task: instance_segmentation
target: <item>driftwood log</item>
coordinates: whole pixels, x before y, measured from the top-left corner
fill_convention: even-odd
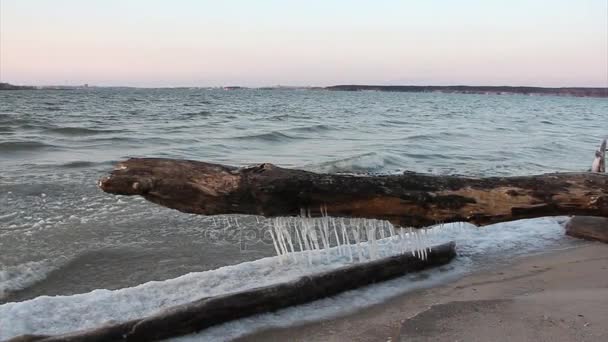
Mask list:
[[[419,227],[440,223],[463,221],[481,225],[527,218],[562,215],[582,215],[608,217],[608,175],[604,173],[555,173],[532,176],[476,178],[406,173],[402,175],[366,176],[335,174],[321,174],[294,169],[281,168],[268,163],[242,168],[194,161],[151,158],[135,158],[119,163],[109,176],[100,179],[98,186],[105,192],[123,195],[139,195],[154,203],[184,212],[208,215],[225,214],[250,214],[268,216],[295,216],[305,212],[313,216],[322,215],[384,219],[401,226]]]
[[[153,316],[121,323],[78,332],[55,336],[29,335],[20,336],[8,341],[80,342],[105,341],[154,341],[196,332],[211,326],[256,314],[274,311],[291,306],[302,304],[350,290],[397,277],[406,274],[449,263],[456,256],[455,243],[451,243],[435,246],[429,251],[426,259],[421,259],[408,253],[343,267],[335,270],[304,276],[289,282],[218,296],[210,297],[167,309]]]

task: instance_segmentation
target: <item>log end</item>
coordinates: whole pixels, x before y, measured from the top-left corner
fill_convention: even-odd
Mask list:
[[[573,237],[604,242],[604,243],[608,243],[608,218],[587,216],[575,216],[566,225],[566,234]]]

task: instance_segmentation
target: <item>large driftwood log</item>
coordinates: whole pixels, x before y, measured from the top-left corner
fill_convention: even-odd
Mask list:
[[[335,270],[305,276],[292,281],[219,296],[205,298],[186,304],[170,308],[150,317],[58,336],[26,335],[14,338],[8,342],[27,341],[66,342],[121,341],[155,341],[196,332],[211,326],[256,314],[274,311],[291,306],[305,303],[371,284],[390,279],[406,274],[449,263],[456,255],[455,244],[452,242],[431,248],[425,260],[408,253],[343,267]]]
[[[301,170],[281,168],[268,163],[244,168],[240,168],[187,160],[145,158],[122,161],[112,173],[98,182],[104,192],[123,195],[139,195],[154,203],[184,212],[209,215],[222,214],[251,214],[267,216],[282,216],[299,215],[303,211],[317,217],[325,212],[331,216],[340,216],[385,219],[402,226],[420,227],[442,222],[465,221],[480,225],[526,218],[561,215],[583,215],[608,217],[608,175],[601,173],[556,173],[533,176],[477,178],[406,173],[402,175],[364,176],[313,173]]]

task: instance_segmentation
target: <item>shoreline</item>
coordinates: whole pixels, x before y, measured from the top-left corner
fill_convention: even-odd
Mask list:
[[[503,268],[477,272],[450,283],[407,293],[380,304],[344,316],[293,327],[265,330],[240,338],[236,341],[278,341],[287,339],[298,341],[456,341],[489,341],[535,340],[570,341],[605,341],[608,337],[608,313],[605,309],[608,305],[608,244],[590,243],[581,246],[539,255],[521,257]]]
[[[320,91],[353,92],[381,92],[404,93],[425,93],[491,95],[554,96],[563,97],[594,98],[608,98],[608,88],[598,87],[548,87],[526,86],[468,86],[464,85],[438,86],[429,85],[425,86],[405,85],[356,85],[306,86],[264,86],[258,87],[236,86],[178,86],[156,87],[116,86],[102,86],[74,85],[64,86],[42,85],[34,86],[26,85],[22,86],[5,83],[0,83],[0,91],[47,90],[79,90],[90,91],[98,89],[137,90],[147,89],[192,90],[211,90],[234,91],[248,90],[271,91]]]
[[[551,96],[588,97],[594,97],[601,98],[608,97],[608,88],[596,87],[547,87],[525,86],[471,86],[463,85],[441,86],[425,86],[403,85],[336,85],[323,88],[326,90],[335,91],[364,91],[397,92],[432,93],[457,94],[505,95]]]

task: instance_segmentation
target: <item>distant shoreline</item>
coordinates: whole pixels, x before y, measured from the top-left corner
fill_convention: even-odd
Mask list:
[[[36,88],[37,87],[29,86],[22,86],[14,85],[7,83],[0,83],[0,90],[35,90]]]
[[[337,85],[324,88],[333,91],[373,91],[396,92],[408,92],[427,93],[432,92],[466,94],[487,94],[498,95],[511,94],[534,95],[549,95],[564,96],[587,97],[608,97],[608,88],[565,87],[555,88],[539,87],[517,86],[395,86],[373,85]]]
[[[449,86],[425,86],[403,85],[336,85],[324,87],[310,86],[276,86],[256,87],[234,86],[212,87],[142,87],[107,86],[28,86],[13,85],[8,83],[0,83],[0,90],[70,90],[104,88],[127,89],[221,89],[230,91],[239,90],[264,90],[268,91],[281,90],[316,90],[339,91],[367,91],[390,92],[435,93],[468,94],[497,95],[511,95],[515,94],[524,95],[538,95],[561,96],[584,97],[595,97],[604,98],[608,97],[608,87],[604,88],[596,87],[543,87],[521,86],[467,86],[463,85]]]

